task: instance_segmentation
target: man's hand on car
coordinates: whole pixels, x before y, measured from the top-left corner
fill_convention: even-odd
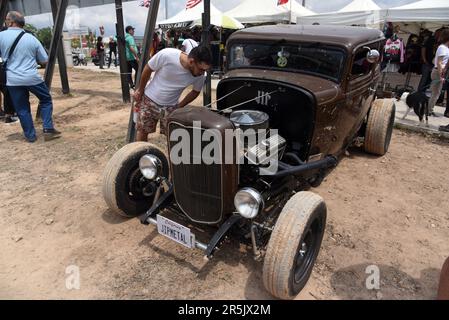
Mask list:
[[[143,94],[143,92],[141,92],[138,88],[134,93],[134,95],[133,95],[136,102],[141,102]]]

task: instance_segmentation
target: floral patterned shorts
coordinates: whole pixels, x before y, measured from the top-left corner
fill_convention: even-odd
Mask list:
[[[136,104],[136,108],[139,110],[137,124],[137,130],[142,131],[149,133],[152,133],[156,132],[157,123],[160,119],[160,133],[166,135],[166,131],[167,121],[168,115],[170,114],[178,108],[177,106],[161,106],[157,104],[146,96],[143,95],[141,102]]]

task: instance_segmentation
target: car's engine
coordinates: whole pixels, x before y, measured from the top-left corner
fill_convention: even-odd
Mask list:
[[[270,130],[269,125],[269,116],[264,112],[253,110],[241,110],[232,112],[229,118],[238,130],[237,133],[239,143],[242,151],[249,164],[260,166],[267,165],[274,160],[278,160],[282,158],[284,152],[286,147],[286,140],[277,133],[277,130]]]

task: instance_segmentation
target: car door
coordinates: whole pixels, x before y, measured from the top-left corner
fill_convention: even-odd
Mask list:
[[[376,79],[378,64],[372,64],[367,61],[366,56],[369,51],[368,47],[376,48],[376,43],[371,46],[366,47],[366,46],[356,49],[350,66],[347,82],[344,106],[340,116],[340,131],[344,134],[343,147],[344,147],[351,143],[355,135],[361,126],[370,107],[375,95]]]

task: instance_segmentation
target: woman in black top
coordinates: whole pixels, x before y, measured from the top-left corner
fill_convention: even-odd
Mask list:
[[[108,67],[109,69],[112,61],[112,54],[114,54],[114,64],[116,68],[117,66],[117,43],[112,36],[111,38],[110,36],[109,47],[109,56],[108,63]]]
[[[104,69],[105,51],[104,45],[103,43],[103,39],[100,35],[97,39],[97,52],[99,59],[99,65],[100,69]]]

